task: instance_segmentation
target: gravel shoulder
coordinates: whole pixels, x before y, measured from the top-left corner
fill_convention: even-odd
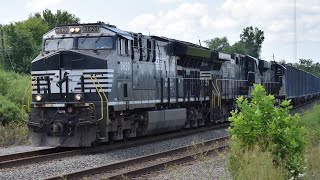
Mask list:
[[[154,153],[176,148],[211,139],[216,138],[227,135],[227,132],[224,128],[219,130],[213,130],[183,137],[170,139],[162,141],[125,149],[115,150],[103,153],[95,154],[81,155],[52,161],[33,164],[28,165],[15,168],[5,169],[0,169],[0,179],[41,179],[59,175],[76,171],[101,166],[99,165],[114,163],[118,161],[126,159],[140,156]]]
[[[157,175],[153,175],[149,177],[144,177],[145,179],[162,180],[169,180],[173,179],[178,180],[199,180],[197,179],[206,180],[216,180],[233,179],[230,173],[227,169],[227,164],[228,158],[227,154],[223,153],[223,154],[216,155],[208,157],[205,157],[201,158],[194,162],[189,163],[175,167],[168,167],[163,171]]]
[[[26,152],[39,150],[44,149],[49,149],[52,147],[35,147],[31,145],[21,145],[17,146],[3,147],[0,147],[0,156],[8,155],[10,154],[21,153]]]

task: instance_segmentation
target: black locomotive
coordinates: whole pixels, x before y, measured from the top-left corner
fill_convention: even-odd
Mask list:
[[[228,120],[229,113],[235,106],[235,99],[240,96],[249,97],[255,83],[263,84],[268,92],[275,95],[277,99],[292,99],[296,102],[313,98],[319,96],[320,90],[320,81],[317,77],[288,65],[284,65],[257,59],[246,55],[235,54],[231,55],[213,51],[204,47],[194,44],[158,36],[146,36],[139,33],[134,33],[123,31],[110,24],[98,23],[90,24],[75,24],[58,26],[43,36],[43,50],[32,62],[32,106],[29,116],[28,124],[30,141],[37,146],[85,147],[100,143],[188,128],[194,128],[211,125]]]

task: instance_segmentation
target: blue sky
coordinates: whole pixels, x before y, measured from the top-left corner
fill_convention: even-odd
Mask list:
[[[275,60],[285,60],[288,62],[296,62],[293,58],[293,44],[294,20],[293,16],[294,6],[294,0],[187,0],[142,0],[136,1],[112,0],[91,0],[87,1],[73,0],[11,0],[4,3],[0,6],[0,23],[4,24],[26,19],[29,14],[40,11],[46,8],[53,10],[62,9],[73,13],[80,18],[82,23],[101,21],[111,23],[124,30],[162,36],[198,43],[199,38],[202,41],[210,38],[227,36],[231,44],[239,40],[239,35],[244,27],[251,26],[255,26],[264,31],[266,39],[263,45],[261,57],[271,61],[274,53]],[[296,0],[297,14],[297,58],[305,58],[320,62],[320,56],[318,52],[320,44],[320,0]]]

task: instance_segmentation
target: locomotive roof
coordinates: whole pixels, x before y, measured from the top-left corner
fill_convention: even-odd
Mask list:
[[[204,58],[211,60],[222,61],[228,61],[232,60],[231,55],[215,51],[210,50],[209,48],[205,47],[192,43],[184,41],[169,38],[165,37],[155,36],[150,36],[150,37],[161,41],[170,42],[168,48],[167,49],[169,54],[180,56],[188,56]],[[113,25],[107,24],[104,23],[99,21],[100,22],[95,23],[77,24],[69,24],[59,25],[56,27],[75,26],[99,26],[115,33],[127,39],[132,40],[133,40],[133,33],[125,31],[122,30]]]

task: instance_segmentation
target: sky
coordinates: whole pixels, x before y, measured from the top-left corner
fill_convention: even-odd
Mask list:
[[[269,61],[273,59],[277,61],[284,60],[295,63],[300,58],[311,59],[315,62],[320,62],[320,55],[319,51],[320,41],[320,0],[296,0],[296,20],[297,58],[294,58],[294,0],[137,0],[133,1],[117,0],[67,0],[11,0],[1,3],[0,10],[0,24],[5,24],[26,19],[30,14],[41,11],[47,8],[54,11],[58,9],[65,10],[78,16],[82,23],[91,23],[99,21],[116,25],[119,28],[127,31],[138,32],[148,35],[153,35],[162,36],[197,43],[213,38],[226,36],[231,44],[240,40],[240,34],[245,27],[250,26],[257,27],[265,32],[265,40],[262,46],[261,58]]]

